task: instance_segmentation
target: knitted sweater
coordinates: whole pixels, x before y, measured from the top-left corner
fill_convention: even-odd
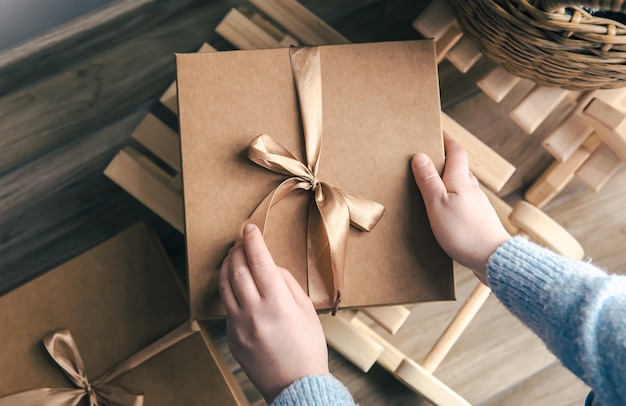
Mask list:
[[[605,406],[626,405],[626,276],[610,275],[588,263],[567,259],[520,237],[515,237],[498,248],[488,261],[488,281],[493,292],[506,307],[540,337],[563,364],[592,388],[595,393],[595,402]],[[354,405],[354,401],[345,386],[331,376],[310,376],[297,381],[286,389],[274,400],[273,405]]]

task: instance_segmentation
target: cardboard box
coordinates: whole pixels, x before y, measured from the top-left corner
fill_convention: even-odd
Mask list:
[[[76,388],[45,350],[41,339],[56,330],[66,328],[71,332],[85,366],[86,373],[92,383],[117,363],[136,353],[189,319],[188,308],[178,281],[174,279],[152,236],[143,224],[139,224],[95,248],[0,298],[0,343],[2,347],[0,354],[0,398],[22,391],[40,388]],[[111,384],[144,394],[146,405],[233,405],[237,403],[231,384],[222,374],[219,367],[220,359],[213,356],[215,349],[202,333],[195,333],[112,381]],[[84,397],[80,405],[89,405],[88,398]]]
[[[454,299],[451,261],[436,242],[430,229],[421,197],[411,175],[410,157],[418,151],[428,153],[441,171],[444,163],[438,82],[433,41],[428,40],[371,44],[320,46],[323,123],[323,139],[318,179],[331,185],[383,204],[386,212],[370,233],[350,228],[341,307],[359,307]],[[249,142],[261,133],[269,134],[304,163],[303,132],[288,49],[177,54],[177,71],[188,265],[192,318],[202,319],[222,316],[224,312],[217,291],[217,277],[221,263],[242,225],[258,205],[286,176],[269,171],[251,162],[247,156]],[[266,241],[277,263],[291,271],[307,292],[308,280],[321,278],[307,274],[307,221],[313,193],[300,190],[291,193],[271,209],[265,233]],[[317,308],[329,310],[329,304]]]

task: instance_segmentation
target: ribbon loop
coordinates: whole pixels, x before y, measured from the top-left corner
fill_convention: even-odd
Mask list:
[[[309,296],[316,306],[331,308],[334,314],[338,309],[341,298],[350,224],[363,231],[370,231],[378,222],[384,211],[384,207],[378,203],[355,194],[349,193],[320,181],[317,176],[323,140],[323,120],[320,52],[318,46],[304,48],[289,48],[290,60],[300,107],[307,165],[299,160],[287,149],[267,134],[261,134],[252,140],[249,147],[249,159],[268,170],[290,176],[267,195],[254,211],[247,221],[255,222],[264,233],[269,216],[269,210],[291,191],[298,189],[310,190],[315,194],[309,212],[307,232],[307,263],[309,287],[320,279],[328,292],[316,292],[309,288]]]
[[[76,387],[83,388],[88,392],[89,382],[85,370],[84,364],[75,342],[69,330],[63,329],[55,332],[49,336],[43,339],[44,346],[51,357],[61,368],[73,383]]]

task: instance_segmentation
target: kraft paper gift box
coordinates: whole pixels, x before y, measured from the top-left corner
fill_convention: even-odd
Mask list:
[[[179,326],[185,331],[189,325],[188,306],[180,289],[152,236],[143,224],[139,224],[95,248],[0,298],[0,376],[0,405],[48,404],[63,405],[90,404],[85,390],[72,383],[43,347],[42,339],[57,330],[66,329],[71,333],[90,383],[94,385],[100,404],[134,405],[139,403],[112,403],[100,397],[105,393],[119,395],[117,388],[105,387],[97,388],[96,380],[119,362],[147,348],[151,344]],[[111,381],[109,385],[125,388],[131,393],[144,393],[146,405],[233,405],[236,400],[218,366],[219,359],[212,357],[214,349],[199,331],[187,337]],[[37,399],[28,403],[25,398],[6,398],[11,394],[41,388],[50,388],[63,394],[30,394]],[[61,355],[67,352],[61,340],[56,342],[54,353]]]
[[[177,55],[177,75],[187,253],[192,318],[203,319],[223,316],[217,280],[221,263],[248,217],[264,229],[264,236],[276,263],[291,271],[319,310],[409,303],[454,299],[452,263],[434,239],[420,194],[411,175],[410,158],[416,152],[426,152],[441,172],[444,162],[438,82],[433,41],[416,41]],[[344,265],[342,257],[337,265],[326,257],[345,248],[345,242],[329,238],[348,223],[331,216],[324,217],[314,199],[323,205],[336,196],[357,195],[384,205],[384,213],[369,233],[350,226]],[[348,201],[350,221],[354,223],[353,208]],[[293,168],[291,172],[282,166],[286,159]],[[309,226],[323,232],[309,233]],[[274,204],[266,215],[270,199]],[[293,163],[296,158],[306,168]],[[317,176],[301,175],[317,171]],[[287,179],[275,195],[276,187]]]

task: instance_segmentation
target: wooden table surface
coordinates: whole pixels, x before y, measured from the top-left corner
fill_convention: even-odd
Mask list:
[[[213,32],[216,25],[232,6],[247,6],[243,0],[118,0],[105,10],[88,15],[0,54],[0,294],[7,292],[110,237],[138,221],[147,220],[157,229],[179,269],[184,269],[184,242],[181,236],[141,204],[101,174],[120,147],[130,143],[130,134],[148,110],[161,113],[155,101],[175,78],[173,52],[190,52],[206,41],[221,50],[233,48]],[[502,307],[492,297],[435,374],[476,405],[521,404],[582,405],[587,388],[557,363],[538,340]],[[485,59],[464,76],[445,62],[439,67],[443,109],[519,168],[503,192],[511,202],[552,160],[540,146],[540,139],[569,108],[566,103],[532,136],[527,135],[506,116],[528,89],[519,86],[502,104],[494,104],[475,87],[475,81],[493,65]],[[621,171],[596,195],[574,182],[545,210],[580,240],[589,256],[605,267],[616,271],[626,269],[626,257],[621,252],[626,232],[626,172]],[[428,2],[407,0],[325,1],[305,0],[301,2],[354,42],[362,42],[421,38],[410,24]],[[378,367],[364,375],[331,350],[331,368],[363,405],[428,404]],[[419,362],[461,302],[415,305],[407,324],[390,340]],[[458,298],[466,297],[475,282],[467,270],[456,270]],[[212,324],[214,335],[227,356],[223,322]],[[237,372],[252,400],[259,403],[258,397],[241,372]]]

